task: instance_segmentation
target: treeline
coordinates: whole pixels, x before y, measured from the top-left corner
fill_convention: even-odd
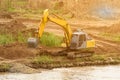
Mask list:
[[[61,10],[61,12],[65,14],[69,14],[69,13],[73,15],[75,17],[80,17],[84,15],[91,14],[92,10],[96,9],[102,6],[104,7],[104,5],[106,6],[119,7],[120,9],[120,1],[118,0],[0,0],[0,10],[11,10],[15,9],[20,10],[18,9],[31,10],[38,10],[42,9],[42,10],[47,8],[53,10]]]
[[[17,9],[23,8],[27,8],[27,1],[29,0],[0,0],[0,10],[7,10],[16,8]]]
[[[54,8],[58,6],[63,7],[60,5],[62,1],[58,0],[0,0],[0,9],[5,10],[9,9],[10,8],[17,8],[18,9],[19,8],[30,9],[28,8],[33,9],[41,9],[50,8]]]
[[[82,16],[80,15],[86,14],[91,6],[92,3],[95,3],[92,1],[96,1],[94,0],[89,0],[91,1],[87,0],[0,0],[0,10],[3,10],[10,11],[15,9],[20,10],[20,9],[23,10],[21,9],[28,10],[38,10],[42,9],[42,10],[47,8],[53,10],[62,10],[60,11],[65,14],[69,14],[71,15],[72,13],[72,16],[77,17]]]

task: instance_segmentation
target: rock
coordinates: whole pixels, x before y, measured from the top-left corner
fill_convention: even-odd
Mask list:
[[[108,61],[112,61],[113,62],[114,61],[112,57],[108,57]]]
[[[15,73],[27,73],[27,74],[40,72],[40,71],[29,67],[23,64],[18,63],[14,63],[12,64],[13,66],[10,70],[10,72]]]

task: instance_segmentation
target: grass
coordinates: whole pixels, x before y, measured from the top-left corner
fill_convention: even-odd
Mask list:
[[[0,34],[0,45],[3,45],[12,43],[16,42],[25,43],[27,42],[27,37],[25,37],[22,33],[18,33],[18,35],[16,36],[11,35],[13,34],[8,34],[4,33],[6,34]]]
[[[101,34],[98,34],[106,39],[114,41],[116,41],[120,42],[120,33],[116,34],[115,32],[115,34],[111,33],[100,33]]]
[[[0,72],[4,72],[9,71],[9,70],[11,66],[9,64],[5,63],[1,64],[0,65]]]
[[[51,56],[45,55],[40,55],[42,56],[38,56],[33,59],[33,63],[39,64],[42,63],[49,63],[53,62],[53,60]]]
[[[19,33],[18,32],[17,41],[22,43],[26,43],[27,39],[28,38],[23,35],[25,34]]]
[[[8,34],[0,34],[0,44],[3,45],[8,44],[14,42],[14,39],[12,35]]]
[[[0,34],[0,45],[3,45],[12,43],[16,42],[23,43],[27,43],[27,40],[30,35],[29,34],[26,36],[22,33],[18,33],[15,35],[5,33],[1,33],[3,34]],[[57,36],[51,33],[44,33],[40,40],[40,43],[43,45],[51,47],[56,47],[61,46],[62,41],[62,37]]]
[[[44,33],[40,40],[40,43],[46,46],[47,46],[54,47],[52,46],[56,47],[60,46],[62,42],[62,38],[51,33]]]
[[[107,58],[106,57],[105,55],[93,55],[91,58],[91,60],[96,61],[96,60],[99,61],[103,61]]]
[[[94,54],[93,56],[81,58],[76,58],[76,61],[83,62],[92,61],[90,62],[99,61],[103,61],[107,58],[106,55],[100,55]]]

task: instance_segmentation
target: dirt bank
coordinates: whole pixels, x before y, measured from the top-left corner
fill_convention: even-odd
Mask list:
[[[5,46],[0,46],[0,57],[7,59],[19,59],[23,58],[34,57],[37,53],[35,50],[35,49],[28,48],[27,45],[19,43],[12,43],[14,44],[3,45]]]
[[[8,22],[4,23],[0,23],[0,33],[9,33],[16,34],[20,32],[25,29],[26,29],[26,26],[19,21],[18,21],[14,19],[12,20],[11,20]]]
[[[95,62],[89,61],[83,62],[73,61],[70,61],[66,62],[54,62],[50,64],[36,64],[32,63],[31,65],[27,65],[29,66],[36,69],[42,68],[45,69],[51,69],[55,68],[68,67],[76,67],[89,66],[94,66],[107,65],[116,65],[120,64],[120,61],[93,61]]]
[[[0,10],[0,19],[13,19],[13,17],[7,12],[2,12],[4,11],[1,12]]]

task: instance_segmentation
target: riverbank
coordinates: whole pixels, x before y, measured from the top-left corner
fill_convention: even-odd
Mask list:
[[[56,56],[55,58],[51,57],[53,58],[51,59],[55,61],[50,61],[49,59],[43,62],[44,61],[40,62],[35,62],[33,59],[37,57],[32,58],[17,60],[2,61],[0,64],[0,72],[4,72],[17,73],[28,73],[26,74],[30,73],[28,74],[34,73],[38,73],[45,70],[49,70],[55,68],[60,68],[65,67],[63,68],[74,67],[78,67],[93,66],[108,65],[116,65],[120,64],[120,60],[116,58],[110,57],[100,57],[103,55],[95,55],[94,53],[94,55],[90,57],[81,58],[71,59],[73,60],[69,59],[68,59],[62,56]]]

